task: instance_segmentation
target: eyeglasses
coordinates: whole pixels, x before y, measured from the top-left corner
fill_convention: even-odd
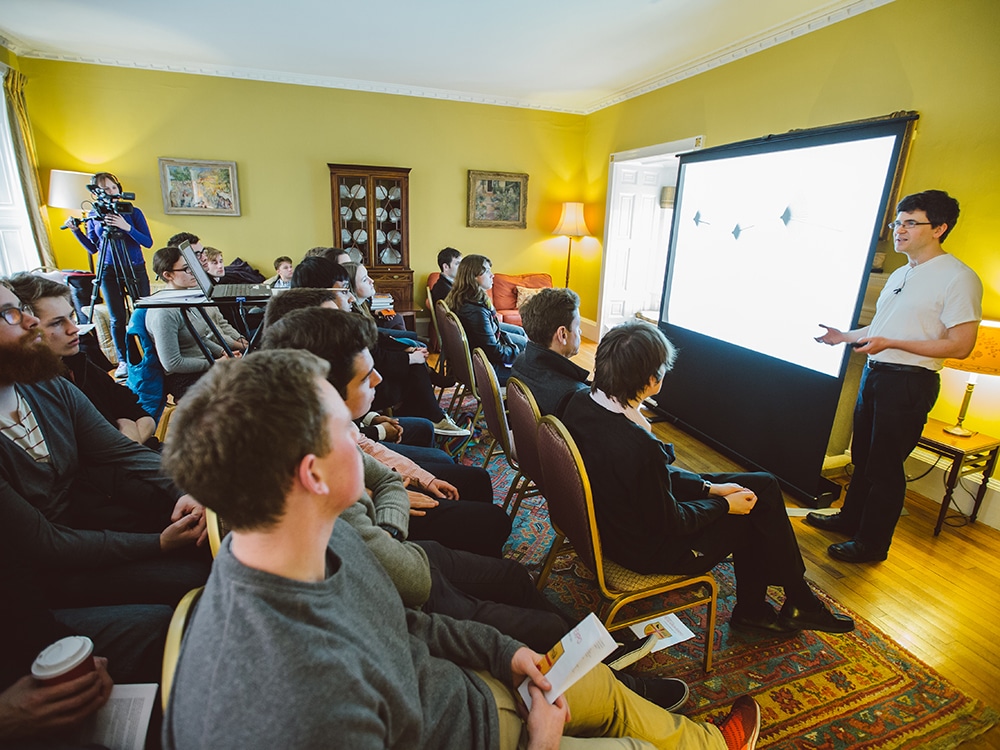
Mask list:
[[[350,288],[343,288],[331,287],[331,291],[335,293],[343,294],[348,295],[352,294]]]
[[[893,221],[886,226],[891,230],[894,230],[899,228],[912,229],[917,226],[926,225],[932,225],[932,222],[918,222],[914,220],[906,220],[902,221]]]
[[[170,271],[177,272],[190,273],[190,266],[186,265],[180,268],[174,268]]]
[[[6,307],[0,310],[0,315],[6,323],[12,326],[21,325],[24,315],[33,316],[33,311],[30,305],[22,303],[19,307],[12,306]]]

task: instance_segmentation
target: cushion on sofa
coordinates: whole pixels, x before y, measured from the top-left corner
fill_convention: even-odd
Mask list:
[[[512,275],[496,273],[494,279],[492,299],[496,308],[500,312],[517,309],[517,293],[516,288],[519,286],[527,288],[552,288],[552,280],[550,275],[543,273]]]

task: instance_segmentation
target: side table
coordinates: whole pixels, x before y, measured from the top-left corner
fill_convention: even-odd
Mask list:
[[[983,476],[970,517],[970,523],[974,523],[988,487],[988,482],[996,466],[1000,452],[1000,439],[981,433],[977,433],[970,437],[958,437],[944,431],[950,424],[934,419],[928,419],[917,445],[943,457],[950,458],[952,462],[947,474],[946,487],[933,536],[939,535],[955,488],[962,476],[982,471]]]

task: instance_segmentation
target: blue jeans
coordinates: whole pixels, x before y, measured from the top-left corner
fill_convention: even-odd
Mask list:
[[[128,312],[125,305],[123,292],[125,281],[117,272],[114,265],[108,264],[104,268],[101,284],[101,294],[109,310],[113,341],[118,357],[119,362],[127,362],[126,331],[128,320]],[[136,279],[139,297],[150,295],[150,284],[145,264],[134,264],[130,268]]]

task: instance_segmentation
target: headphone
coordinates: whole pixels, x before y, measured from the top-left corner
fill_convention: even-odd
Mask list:
[[[122,191],[122,186],[120,180],[112,173],[106,172],[95,173],[87,187],[88,191],[95,192],[100,189],[97,184],[99,180],[104,178],[109,179],[115,183],[120,194]]]

